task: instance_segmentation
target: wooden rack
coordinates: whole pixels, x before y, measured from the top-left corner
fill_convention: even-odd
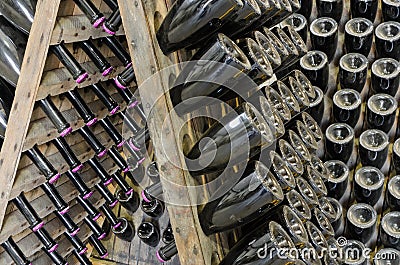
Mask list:
[[[41,245],[29,228],[28,224],[22,215],[10,201],[22,192],[46,224],[44,226],[60,246],[57,251],[66,258],[72,250],[72,246],[63,235],[64,227],[53,213],[54,207],[39,186],[47,180],[27,157],[20,154],[36,145],[62,175],[68,170],[68,166],[50,141],[59,136],[57,131],[35,102],[50,95],[54,103],[73,128],[73,132],[65,138],[80,161],[84,163],[95,155],[93,151],[76,131],[85,125],[83,121],[74,109],[71,103],[61,94],[76,88],[99,120],[109,115],[106,108],[90,89],[84,87],[103,81],[107,81],[122,72],[125,68],[105,45],[97,46],[114,68],[111,75],[103,77],[81,49],[74,49],[73,43],[91,38],[96,39],[110,35],[101,30],[93,28],[88,19],[81,13],[72,0],[38,0],[36,14],[31,30],[11,111],[8,122],[6,134],[0,157],[1,186],[0,201],[0,243],[12,236],[14,240],[33,264],[51,264],[50,259],[40,250]],[[82,228],[79,234],[80,239],[85,242],[91,233],[87,227],[80,225],[87,212],[73,199],[79,194],[64,174],[56,183],[57,190],[70,207],[70,217]],[[68,72],[53,55],[48,54],[49,47],[64,41],[64,44],[89,74],[89,78],[78,86]],[[80,175],[90,189],[100,181],[89,165],[86,164]],[[95,124],[91,129],[94,134],[105,147],[109,148],[113,143],[100,124]],[[119,103],[123,111],[127,105],[113,86],[104,83],[105,90]],[[117,167],[110,157],[106,156],[100,161],[110,174],[115,172]],[[0,264],[13,264],[11,258],[0,247]],[[95,4],[107,17],[112,11],[100,0],[94,0]],[[117,129],[122,133],[122,120],[114,115],[109,118]],[[104,203],[99,194],[95,192],[91,201],[96,208]],[[69,264],[79,263],[72,257],[68,257]],[[123,37],[124,31],[122,27],[115,35]]]

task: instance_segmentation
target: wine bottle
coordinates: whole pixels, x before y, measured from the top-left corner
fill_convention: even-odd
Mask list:
[[[365,203],[370,205],[375,206],[377,202],[378,202],[382,195],[383,188],[385,176],[379,169],[373,167],[365,166],[356,171],[354,178],[354,188],[353,186],[354,196],[355,200],[359,203]]]
[[[130,154],[129,155],[127,159],[128,163],[131,165],[135,164],[134,168],[136,168],[144,162],[145,158],[143,154],[142,154],[140,150],[138,151],[135,150],[130,143],[130,140],[132,139],[128,139],[128,140],[124,145],[124,150],[128,151],[127,152],[126,155]]]
[[[122,112],[118,113],[118,114],[123,121],[124,121],[124,125],[126,125],[126,126],[133,134],[137,134],[141,129],[141,127],[137,124],[136,120],[132,117],[125,111],[126,112]]]
[[[378,25],[375,29],[375,39],[377,58],[392,58],[396,60],[400,60],[400,22],[388,21],[389,22],[384,22]]]
[[[37,213],[28,201],[25,196],[23,192],[21,194],[14,199],[13,198],[13,203],[14,203],[25,218],[29,224],[29,225],[33,232],[35,232],[41,228],[42,226],[43,228],[44,223]]]
[[[299,156],[295,150],[286,140],[281,139],[278,141],[279,151],[279,152],[291,171],[292,175],[295,177],[301,176],[302,175],[304,171],[304,167],[300,157]]]
[[[153,200],[148,201],[142,200],[140,205],[143,212],[150,217],[155,220],[159,219],[163,214],[165,210],[165,206],[163,202],[162,201],[155,198],[151,199]]]
[[[400,239],[398,238],[399,230],[398,224],[400,217],[400,212],[396,211],[392,212],[390,212],[383,216],[381,220],[380,227],[380,239],[382,243],[385,247],[395,248],[395,249],[399,250]]]
[[[264,82],[268,79],[272,77],[273,73],[272,67],[267,57],[260,46],[253,39],[248,38],[242,39],[238,41],[238,45],[247,56],[251,64],[251,69],[248,75],[256,84],[260,84]]]
[[[115,9],[102,25],[104,31],[111,35],[115,35],[119,28],[122,24],[122,20],[119,9]]]
[[[126,181],[124,177],[121,175],[120,171],[114,172],[111,176],[115,181],[118,185],[121,190],[127,195],[128,195],[134,192],[133,188],[129,186],[129,185]]]
[[[273,108],[278,112],[279,116],[282,120],[286,122],[291,120],[293,114],[296,114],[300,109],[297,101],[294,96],[286,85],[281,82],[277,82],[276,86],[279,92],[279,93],[274,89],[269,86],[262,90],[266,96],[272,108]]]
[[[365,85],[367,77],[368,64],[368,60],[364,55],[355,53],[348,53],[340,58],[339,67],[339,78],[341,89],[346,88],[355,90],[361,93]]]
[[[121,73],[116,77],[114,78],[114,82],[113,84],[118,88],[123,90],[127,89],[131,82],[135,80],[135,76],[133,67],[128,67]]]
[[[328,244],[324,236],[321,231],[315,224],[310,221],[308,221],[305,225],[308,232],[309,238],[311,243],[315,250],[318,255],[322,255],[321,254],[328,249]]]
[[[77,90],[71,90],[65,93],[65,94],[70,102],[71,102],[75,109],[84,121],[85,122],[87,126],[91,126],[97,122],[97,119],[91,109],[90,109],[82,98],[80,94]]]
[[[332,113],[334,117],[335,122],[340,123],[345,123],[354,128],[358,122],[361,112],[361,96],[359,92],[353,89],[341,89],[334,93],[333,100],[333,106]]]
[[[64,233],[65,238],[69,239],[68,240],[74,248],[74,249],[79,255],[83,255],[87,252],[88,248],[86,246],[80,239],[78,236],[72,236],[68,233]]]
[[[83,168],[83,166],[77,158],[76,156],[73,152],[64,138],[55,138],[52,142],[58,150],[63,157],[64,159],[70,167],[73,173],[77,172]]]
[[[330,220],[323,212],[320,208],[314,208],[313,211],[313,216],[312,221],[318,228],[324,236],[326,240],[335,236],[335,232],[332,225],[331,226]],[[336,215],[336,211],[334,214]]]
[[[324,180],[322,174],[321,174],[317,171],[308,165],[305,167],[305,171],[303,175],[303,176],[307,181],[310,185],[319,199],[320,199],[327,195],[327,189],[324,183]]]
[[[203,137],[210,139],[209,144],[205,144],[201,139],[195,144],[188,154],[186,163],[192,176],[196,176],[207,173],[216,172],[223,170],[230,164],[232,165],[240,162],[259,154],[262,146],[267,147],[271,145],[274,137],[267,123],[255,107],[249,103],[245,102],[233,111],[224,116],[219,122],[214,125],[204,133]],[[202,166],[204,161],[212,151],[214,159],[209,162],[207,166]],[[229,123],[230,126],[222,126]],[[242,143],[248,142],[248,146]]]
[[[366,255],[362,255],[361,253],[365,253],[366,250],[366,246],[361,242],[357,240],[348,240],[346,245],[341,248],[342,249],[342,253],[350,253],[350,251],[355,251],[352,253],[358,253],[360,254],[347,255],[343,257],[343,263],[344,265],[357,264],[364,264],[362,265],[368,264],[367,261]]]
[[[114,54],[122,63],[126,68],[130,68],[131,64],[131,59],[129,54],[115,36],[107,36],[109,37],[102,38],[101,41],[106,44],[109,48]]]
[[[46,97],[46,98],[39,100],[39,105],[42,109],[46,115],[57,129],[57,130],[61,137],[65,137],[67,135],[72,132],[72,128],[60,112],[56,107],[50,97],[50,96]]]
[[[75,236],[80,230],[80,229],[77,225],[71,218],[69,215],[70,214],[65,214],[61,215],[58,211],[54,211],[55,214],[62,223],[67,230],[67,231],[71,236]]]
[[[112,208],[118,203],[118,201],[115,197],[109,190],[105,185],[101,184],[96,184],[95,187],[97,190],[105,200],[108,206]]]
[[[342,17],[343,7],[344,5],[343,0],[336,0],[332,1],[326,0],[318,0],[316,3],[318,13],[318,17],[328,17],[332,18],[337,22],[339,23]]]
[[[17,265],[29,265],[33,264],[29,261],[21,250],[11,237],[10,237],[4,242],[0,244],[12,259],[15,263]]]
[[[55,186],[47,181],[40,186],[49,198],[59,213],[62,215],[68,212],[69,210],[69,206],[64,200],[58,192]]]
[[[296,0],[295,1],[289,0],[279,0],[280,7],[278,11],[265,22],[262,26],[268,27],[270,28],[278,24],[285,19],[290,15],[300,8],[300,2]]]
[[[82,126],[78,131],[79,133],[85,140],[94,151],[96,154],[98,158],[100,158],[104,156],[107,152],[107,149],[101,144],[97,138],[87,126]]]
[[[42,252],[43,250],[52,261],[54,264],[59,265],[68,265],[68,262],[64,260],[64,258],[56,251],[51,251],[51,252],[46,249],[47,248],[42,248]]]
[[[122,136],[117,129],[112,123],[109,119],[110,118],[106,117],[100,121],[100,123],[103,128],[114,142],[117,147],[120,148],[124,145],[125,141]]]
[[[125,173],[129,171],[130,169],[130,168],[125,160],[121,155],[117,149],[113,146],[108,150],[108,154],[122,171],[123,172]]]
[[[287,26],[282,27],[283,32],[286,34],[295,46],[298,52],[299,56],[297,59],[302,56],[306,54],[308,51],[308,49],[305,43],[302,38],[299,34],[295,29],[294,27],[290,25],[285,25]]]
[[[7,19],[13,25],[20,30],[26,34],[29,34],[30,29],[33,21],[34,15],[33,7],[29,5],[26,1],[21,0],[17,1],[10,0],[6,0],[1,3],[0,7],[0,11],[1,15]]]
[[[365,244],[370,240],[374,233],[377,220],[377,213],[375,209],[371,206],[367,204],[361,203],[351,205],[347,212],[346,227],[345,234],[347,238],[352,239],[359,240]]]
[[[294,77],[290,76],[285,78],[277,82],[281,82],[287,85],[290,90],[296,99],[299,105],[300,109],[300,111],[303,111],[309,107],[309,99],[307,94],[300,82],[297,81]]]
[[[127,210],[132,213],[136,212],[139,207],[140,199],[139,201],[139,196],[136,192],[132,192],[128,194],[124,193],[122,190],[118,190],[116,194],[116,197],[120,203],[122,207],[123,207]]]
[[[396,112],[398,105],[397,100],[392,96],[385,94],[375,94],[370,97],[367,102],[367,111],[366,115],[367,127],[369,129],[378,129],[388,134],[395,122],[396,116]]]
[[[164,246],[159,249],[156,253],[156,255],[158,259],[161,263],[165,263],[173,258],[178,252],[177,247],[175,241],[171,241]]]
[[[95,172],[97,176],[101,179],[101,181],[104,186],[109,186],[107,185],[111,184],[113,179],[111,177],[98,160],[94,157],[87,161],[88,163],[92,168]]]
[[[43,227],[41,227],[35,231],[33,231],[34,233],[41,242],[42,243],[44,247],[43,249],[46,249],[46,252],[51,253],[55,251],[58,247],[59,246],[49,234],[47,230]]]
[[[167,227],[167,229],[166,227],[162,234],[162,240],[165,244],[169,244],[174,241],[174,237],[173,230],[170,223],[169,223]]]
[[[89,259],[85,254],[80,255],[76,250],[73,250],[72,252],[81,265],[92,265],[92,263]]]
[[[336,21],[331,18],[323,17],[315,20],[311,23],[310,28],[310,35],[313,49],[322,51],[327,55],[328,63],[332,61],[337,49],[338,39],[338,25]]]
[[[65,173],[75,187],[79,192],[83,199],[85,199],[85,200],[91,197],[93,193],[93,191],[91,191],[83,181],[79,174],[74,172],[70,170]]]
[[[101,217],[101,214],[93,205],[89,200],[84,199],[80,196],[78,195],[76,198],[77,201],[87,213],[90,218],[94,221],[99,220],[97,219]]]
[[[387,159],[388,153],[389,143],[389,139],[387,134],[380,130],[374,129],[370,129],[365,131],[360,135],[359,140],[359,145],[358,149],[361,163],[364,166],[372,166],[381,169]]]
[[[329,160],[325,162],[325,165],[329,171],[330,172],[328,180],[325,183],[327,187],[329,196],[339,200],[341,199],[346,191],[348,186],[349,176],[349,171],[350,171],[347,165],[341,161],[339,160]]]
[[[28,149],[25,153],[30,159],[46,178],[50,184],[54,183],[59,179],[61,175],[46,158],[36,145],[30,149]]]
[[[14,87],[16,87],[20,73],[20,67],[22,63],[22,58],[18,54],[17,48],[15,44],[9,36],[0,28],[0,45],[1,49],[0,58],[0,63],[1,77],[3,78],[10,84]],[[2,13],[1,6],[0,8],[0,13]]]
[[[257,87],[250,83],[246,75],[251,69],[251,64],[249,60],[242,50],[230,39],[226,36],[220,33],[212,39],[211,43],[202,48],[191,58],[194,62],[186,65],[177,78],[173,87],[170,91],[170,97],[175,110],[180,116],[198,109],[201,105],[205,106],[216,101],[211,101],[208,97],[226,100],[237,97],[235,91],[229,88],[240,87],[242,95],[256,91]],[[222,75],[215,75],[215,73],[225,73]]]
[[[373,35],[374,27],[372,21],[368,20],[369,19],[357,17],[350,20],[345,24],[345,47],[347,53],[359,53],[368,58],[372,45],[373,39]]]
[[[117,102],[113,99],[105,89],[100,83],[98,83],[90,86],[89,86],[93,91],[96,95],[102,102],[107,108],[111,115],[113,115],[119,111],[120,107]]]
[[[333,207],[334,207],[336,214],[335,218],[330,222],[334,230],[335,235],[341,235],[343,232],[344,226],[344,222],[343,207],[339,201],[333,198],[329,197],[327,197]]]
[[[305,201],[311,210],[312,209],[314,208],[319,204],[317,195],[314,190],[310,185],[305,179],[301,177],[297,177],[296,180],[297,187],[296,188]]]
[[[236,182],[227,183],[219,188],[216,192],[216,198],[211,196],[210,201],[203,207],[199,213],[199,218],[202,229],[206,235],[227,230],[232,229],[250,222],[254,220],[261,214],[267,213],[284,199],[283,192],[277,180],[263,163],[255,161],[248,164],[242,175]],[[220,197],[221,191],[227,189],[226,185],[229,185],[230,189]]]
[[[397,2],[398,1],[392,0],[383,0],[382,3],[382,15],[383,21],[395,21],[400,22],[400,7]]]
[[[378,1],[376,0],[351,0],[350,2],[351,12],[352,18],[361,17],[366,18],[371,21],[375,21],[376,13],[377,15]]]
[[[311,155],[309,151],[304,143],[298,135],[293,130],[289,130],[288,135],[288,139],[290,143],[290,144],[294,149],[300,158],[303,163],[305,163],[310,162],[311,158]]]
[[[93,27],[97,28],[102,25],[105,20],[104,16],[90,0],[74,0],[75,3],[84,14],[89,20]]]
[[[282,9],[281,2],[278,0],[266,0],[268,1],[260,0],[256,0],[261,11],[261,16],[243,31],[241,35],[245,35],[247,33],[254,31],[258,29],[262,26],[276,14]]]
[[[113,68],[111,65],[104,56],[97,48],[92,42],[91,40],[84,40],[86,41],[79,42],[79,45],[83,51],[87,54],[90,59],[95,65],[102,74],[102,76],[108,76],[111,72]]]
[[[325,144],[326,148],[326,158],[332,160],[339,160],[345,163],[347,163],[350,157],[353,152],[354,142],[354,131],[352,127],[345,123],[334,123],[327,128],[326,133],[326,140]]]
[[[266,36],[259,31],[253,31],[250,35],[251,38],[254,39],[263,50],[265,55],[266,55],[269,62],[270,62],[271,66],[274,70],[278,68],[281,64],[281,59],[280,55],[273,44],[272,44]]]
[[[308,78],[314,86],[319,86],[325,93],[328,88],[329,76],[329,67],[328,58],[325,53],[321,51],[316,50],[314,51],[310,51],[306,54],[300,59],[300,64],[301,70]]]
[[[50,51],[55,54],[55,55],[66,68],[70,73],[75,81],[79,84],[83,82],[88,78],[88,74],[80,65],[72,55],[69,50],[65,47],[63,43],[59,43],[61,44],[50,46]]]
[[[88,226],[93,233],[93,237],[94,236],[97,238],[95,239],[102,240],[106,235],[106,234],[103,230],[97,223],[87,216],[84,219],[85,224]]]
[[[193,45],[201,43],[208,39],[211,35],[219,30],[225,23],[229,22],[244,5],[242,1],[231,1],[203,2],[198,0],[194,2],[189,2],[182,0],[173,5],[164,19],[156,34],[159,45],[164,54],[168,54],[191,45]]]
[[[385,201],[385,208],[389,209],[391,211],[399,211],[400,209],[400,176],[398,174],[390,179],[387,185],[387,187]]]
[[[162,185],[160,181],[157,182],[143,189],[141,193],[141,196],[144,201],[148,203],[155,199],[161,200],[162,202],[163,198],[163,194]]]
[[[371,88],[374,94],[383,93],[388,94],[392,96],[396,95],[398,88],[400,84],[400,63],[394,59],[390,58],[384,58],[375,60],[371,67]]]
[[[117,218],[110,208],[108,206],[102,205],[101,210],[107,219],[108,219],[112,226],[112,232],[119,238],[125,241],[130,242],[131,242],[135,235],[135,231],[133,227],[133,224],[130,222],[125,218]]]
[[[282,68],[286,68],[290,66],[295,60],[299,58],[299,53],[296,47],[293,42],[286,34],[283,30],[277,27],[271,29],[271,31],[280,41],[284,46],[288,52],[288,56],[286,58],[284,64],[283,64],[275,71],[279,72]],[[284,76],[286,74],[284,74],[280,76]]]
[[[107,250],[100,240],[97,239],[95,235],[91,235],[89,238],[89,241],[90,243],[97,252],[101,258],[105,258],[110,254],[107,251]]]
[[[294,28],[294,29],[299,35],[302,39],[304,43],[307,43],[308,37],[308,31],[307,20],[302,14],[298,13],[294,13],[280,23],[281,27],[290,26]]]
[[[245,31],[251,24],[259,19],[262,13],[261,9],[259,5],[256,0],[243,0],[243,7],[237,11],[235,16],[224,25],[218,32],[222,32],[228,36],[232,37],[233,36],[237,36],[241,33]]]
[[[271,168],[270,172],[273,173],[273,174],[281,187],[283,192],[286,193],[295,188],[296,184],[293,174],[291,170],[284,159],[277,153],[274,151],[270,151],[269,155],[270,157],[271,164]]]
[[[139,225],[137,233],[142,242],[152,247],[156,247],[158,244],[160,240],[160,233],[158,224],[154,223],[154,221],[141,221],[143,222]]]
[[[290,237],[280,224],[274,221],[269,222],[264,222],[262,226],[258,227],[250,233],[246,235],[233,246],[219,264],[220,265],[237,265],[246,263],[249,264],[287,264],[291,259],[282,259],[282,256],[289,254],[283,249],[294,249],[295,246]],[[268,253],[263,252],[265,247],[268,248]],[[273,253],[270,256],[269,253]],[[277,254],[279,251],[280,255]]]

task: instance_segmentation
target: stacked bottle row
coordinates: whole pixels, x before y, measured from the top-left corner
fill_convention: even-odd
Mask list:
[[[91,264],[86,255],[86,235],[78,235],[82,227],[91,234],[89,241],[102,257],[108,254],[101,242],[107,235],[97,222],[102,214],[111,226],[110,230],[117,236],[130,242],[135,234],[135,227],[124,218],[115,216],[111,208],[119,204],[134,213],[139,205],[139,196],[124,179],[127,175],[134,184],[142,178],[144,156],[140,150],[146,147],[138,144],[143,139],[148,141],[148,131],[142,124],[145,118],[140,102],[135,98],[129,88],[135,77],[130,57],[119,37],[111,36],[95,40],[90,39],[76,43],[94,64],[103,77],[109,76],[116,65],[111,65],[96,44],[105,45],[126,68],[113,79],[102,83],[92,84],[81,89],[75,88],[58,96],[60,101],[66,98],[84,122],[84,126],[73,130],[67,118],[57,107],[55,96],[39,100],[37,104],[58,131],[59,135],[56,139],[47,139],[46,145],[54,145],[60,155],[59,164],[53,163],[45,156],[43,145],[35,145],[24,153],[46,178],[46,182],[40,185],[45,197],[53,204],[44,210],[33,207],[23,192],[12,201],[29,225],[30,229],[39,241],[43,251],[56,264],[67,264],[68,257],[57,252],[58,243],[64,242],[63,237],[73,246],[73,254],[81,264]],[[0,7],[1,19],[0,37],[2,45],[1,67],[0,71],[2,91],[1,99],[2,107],[1,138],[4,139],[8,117],[10,113],[27,41],[34,15],[36,1],[19,1],[17,5],[11,1],[7,1]],[[105,2],[113,12],[107,19],[90,0],[77,0],[74,1],[95,28],[101,27],[113,36],[121,25],[121,21],[117,1],[109,0]],[[87,72],[76,59],[65,43],[50,46],[50,52],[54,54],[68,71],[77,84],[83,83],[89,76]],[[5,263],[11,263],[10,258],[17,264],[30,264],[29,257],[38,255],[36,249],[26,249],[26,254],[19,247],[21,239],[14,240],[11,236],[1,244],[10,257],[3,256]],[[79,195],[71,199],[68,194],[68,202],[59,192],[56,180],[65,175]],[[109,116],[102,118],[88,106],[87,93],[93,93],[109,112]],[[88,147],[94,152],[96,156],[79,159],[84,154],[78,153],[69,143],[74,142],[81,137]],[[43,220],[52,212],[55,216],[50,222],[62,225],[63,236],[57,231],[47,230]],[[69,208],[76,204],[85,212],[83,222],[77,222],[82,219],[81,215],[69,214]],[[126,123],[130,138],[125,140],[121,135],[120,120]],[[98,178],[95,182],[80,174],[90,168]],[[104,131],[113,145],[110,149],[107,142],[94,131]],[[110,91],[110,87],[114,87],[125,102],[121,104]],[[113,163],[112,168],[105,167],[105,159],[111,159]],[[110,184],[115,181],[119,188],[114,195],[111,190],[115,189]],[[66,172],[61,166],[65,162],[70,169]],[[125,157],[121,155],[122,147],[126,152]],[[127,105],[127,111],[123,110],[123,105]],[[119,168],[115,173],[115,165]]]
[[[337,22],[341,21],[344,29],[343,55],[339,54],[339,69],[337,79],[338,89],[334,94],[332,100],[332,109],[333,123],[328,126],[325,133],[325,164],[331,174],[327,182],[328,194],[341,202],[346,214],[346,225],[337,236],[343,235],[349,239],[358,241],[357,249],[370,249],[375,254],[360,256],[355,259],[356,264],[364,264],[375,255],[374,264],[395,263],[400,259],[400,246],[396,236],[399,232],[397,228],[400,218],[398,210],[395,206],[399,197],[392,194],[397,194],[396,177],[387,177],[392,175],[388,169],[388,161],[390,157],[390,144],[397,128],[393,125],[397,124],[397,94],[399,87],[400,71],[398,42],[400,34],[399,18],[390,13],[396,10],[396,3],[384,0],[382,6],[383,21],[373,28],[377,12],[378,1],[370,1],[367,6],[365,1],[351,1],[351,19],[343,22],[342,15],[343,3],[337,0],[330,4],[325,1],[317,1],[318,15],[327,17],[315,19],[310,26],[310,34],[319,29],[332,28],[333,46],[328,47],[316,46],[312,40],[315,51],[311,51],[301,59],[300,66],[313,84],[324,84],[325,91],[329,90],[328,85],[329,67],[330,58],[334,56],[338,46],[337,41],[338,29],[343,28]],[[340,6],[334,10],[339,14],[325,14],[322,6]],[[353,151],[356,146],[358,163],[353,172],[354,160]],[[361,134],[357,135],[361,127]],[[394,152],[391,159],[394,160]]]

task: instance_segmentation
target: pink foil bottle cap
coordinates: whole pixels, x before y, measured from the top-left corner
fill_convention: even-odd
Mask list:
[[[91,126],[97,122],[99,120],[97,118],[93,118],[93,119],[89,121],[86,125],[90,127]]]
[[[134,191],[132,187],[128,192],[124,193],[127,195],[129,195]]]
[[[86,253],[88,249],[86,246],[84,249],[79,252],[79,255],[82,255]]]
[[[108,205],[112,208],[115,207],[118,202],[118,200],[115,200],[112,204]]]
[[[117,76],[115,79],[114,77],[114,82],[117,86],[119,88],[123,90],[127,88],[119,82]]]
[[[102,76],[106,76],[110,74],[113,69],[112,65],[111,67],[110,67],[103,72],[102,75]]]
[[[116,32],[113,31],[107,28],[106,24],[103,24],[102,27],[105,32],[111,35],[115,35]]]
[[[104,16],[98,19],[93,23],[93,27],[96,28],[97,28],[102,24],[103,24],[106,18]]]
[[[140,148],[135,145],[132,141],[128,141],[129,144],[132,149],[136,151],[140,151]]]
[[[101,240],[105,238],[106,237],[106,233],[103,233],[99,238],[98,236],[98,240]]]
[[[58,172],[57,174],[50,178],[49,181],[50,184],[54,184],[61,176],[60,172],[59,174]]]
[[[133,108],[138,105],[139,102],[140,101],[136,100],[128,106],[128,109]]]
[[[109,255],[108,252],[106,253],[102,256],[101,257],[101,258],[105,258]]]
[[[118,106],[116,107],[110,111],[110,114],[113,115],[119,111],[120,110],[120,106]]]
[[[67,128],[60,133],[60,136],[63,137],[64,137],[72,132],[72,127],[69,127]]]
[[[69,206],[67,207],[61,211],[58,212],[62,215],[63,215],[67,213],[69,211],[70,207]]]
[[[141,195],[142,198],[145,202],[150,203],[151,202],[150,198],[149,200],[145,194],[144,190],[142,190]]]
[[[93,220],[93,221],[97,221],[101,216],[101,213],[100,213],[94,217]]]
[[[107,149],[104,149],[104,150],[100,152],[97,156],[100,158],[104,156],[107,152]]]
[[[118,144],[117,147],[120,148],[124,145],[126,141],[124,140],[122,140],[121,143]]]
[[[142,164],[145,160],[145,157],[144,157],[138,161],[138,164]]]
[[[128,166],[124,169],[123,170],[124,174],[125,173],[129,171],[130,170],[130,166]]]
[[[85,198],[85,200],[89,198],[93,195],[93,191],[90,191],[90,192],[84,195],[83,198],[84,200]]]
[[[115,226],[112,227],[115,229],[116,229],[122,225],[122,222],[118,222]]]
[[[130,68],[132,66],[132,62],[131,62],[124,67],[126,68]]]
[[[72,170],[73,173],[76,173],[83,168],[83,164],[81,164],[79,165],[73,169]]]
[[[50,253],[55,251],[58,247],[60,245],[56,244],[50,249],[49,250]]]
[[[32,229],[33,232],[36,232],[37,231],[44,226],[44,221],[42,221],[42,222],[38,224],[34,227]]]
[[[80,230],[80,228],[77,228],[76,230],[69,234],[72,236],[75,236]]]
[[[164,260],[163,260],[160,255],[158,251],[157,250],[156,255],[158,260],[162,263],[168,262]]]
[[[87,72],[85,72],[76,79],[76,83],[80,84],[85,81],[88,77],[89,76]]]
[[[104,181],[104,186],[106,186],[110,185],[113,181],[113,180],[111,177],[110,179],[105,182]]]

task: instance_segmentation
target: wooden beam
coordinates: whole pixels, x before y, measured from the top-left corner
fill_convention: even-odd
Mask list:
[[[3,175],[0,179],[0,185],[2,188],[0,195],[0,227],[2,226],[9,197],[16,173],[22,150],[24,140],[26,136],[37,93],[41,80],[46,58],[48,51],[52,33],[56,19],[60,0],[44,1],[46,0],[39,0],[37,3],[37,15],[33,22],[22,66],[19,80],[17,86],[13,105],[8,122],[8,127],[5,135],[5,139],[0,156],[0,171]]]

